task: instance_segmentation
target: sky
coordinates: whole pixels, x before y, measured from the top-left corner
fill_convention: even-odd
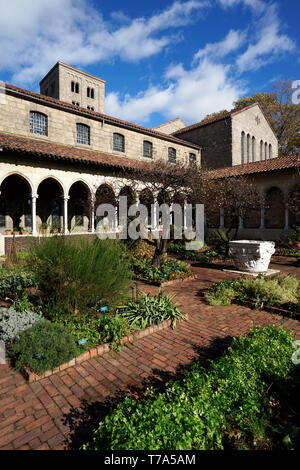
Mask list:
[[[149,127],[154,127],[180,116],[188,125],[199,121],[210,113],[225,109],[231,110],[234,101],[246,95],[250,96],[255,93],[272,91],[273,84],[280,80],[300,80],[300,2],[296,0],[142,0],[19,0],[0,0],[0,80],[39,93],[39,81],[58,60],[106,80],[106,114]]]

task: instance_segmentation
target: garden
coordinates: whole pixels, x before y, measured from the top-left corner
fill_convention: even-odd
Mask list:
[[[224,450],[299,450],[300,437],[298,392],[300,384],[299,368],[291,361],[293,334],[283,327],[268,326],[252,329],[248,335],[235,338],[228,350],[219,359],[211,361],[206,368],[197,362],[185,372],[181,379],[169,381],[163,393],[148,387],[144,397],[138,400],[128,397],[112,409],[99,424],[89,441],[83,446],[83,450]]]
[[[15,252],[11,251],[0,271],[0,339],[5,342],[11,364],[18,370],[27,369],[37,374],[52,370],[91,349],[103,344],[109,344],[111,349],[120,350],[121,340],[135,331],[160,324],[167,320],[175,328],[177,320],[185,318],[174,302],[173,297],[160,291],[152,296],[141,294],[138,289],[132,289],[132,280],[137,269],[138,259],[143,259],[144,255],[138,256],[123,243],[113,240],[76,240],[71,237],[56,236],[39,238],[32,243],[28,252]],[[187,266],[174,260],[163,260],[161,268],[157,268],[153,276],[149,257],[151,279],[170,279],[173,273],[189,272]],[[143,270],[142,276],[148,276]]]

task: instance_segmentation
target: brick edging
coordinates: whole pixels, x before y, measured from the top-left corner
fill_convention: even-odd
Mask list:
[[[75,358],[74,358],[68,362],[63,364],[52,370],[49,370],[40,375],[35,373],[31,371],[25,366],[22,367],[20,371],[22,375],[29,383],[33,383],[62,371],[70,367],[73,367],[93,358],[101,356],[111,350],[110,344],[103,344],[84,352]],[[135,331],[129,335],[123,337],[120,341],[122,345],[135,340],[140,339],[162,330],[169,328],[171,325],[171,320],[167,320],[162,323],[153,325],[141,330]],[[176,321],[178,323],[185,320],[180,318]],[[188,319],[188,314],[185,314],[186,320]]]
[[[193,280],[197,279],[197,275],[193,275],[182,279],[176,279],[164,282],[159,282],[153,281],[143,278],[134,278],[134,281],[143,283],[154,286],[159,287],[163,287],[170,286],[175,284]]]

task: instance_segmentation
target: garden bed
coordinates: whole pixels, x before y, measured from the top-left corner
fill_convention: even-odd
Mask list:
[[[67,362],[59,366],[52,370],[48,370],[42,374],[38,374],[31,371],[25,366],[21,368],[20,372],[25,379],[30,383],[38,381],[62,371],[68,368],[73,367],[91,359],[101,356],[111,350],[110,344],[103,344],[96,347],[83,352],[83,353]],[[123,345],[127,343],[131,343],[137,340],[148,336],[159,331],[166,329],[171,327],[171,320],[167,320],[159,324],[156,324],[141,330],[135,331],[128,335],[121,338],[120,343]],[[186,319],[188,319],[188,315],[186,314]],[[180,319],[177,321],[185,321]]]

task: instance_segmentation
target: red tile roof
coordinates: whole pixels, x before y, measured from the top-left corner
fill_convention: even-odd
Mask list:
[[[289,169],[294,168],[300,168],[300,154],[296,155],[279,157],[267,160],[261,161],[230,167],[209,170],[209,174],[214,178],[222,178],[226,177],[248,175],[264,173]]]
[[[102,121],[104,120],[110,124],[114,124],[123,127],[139,132],[186,146],[187,147],[191,147],[195,149],[200,149],[199,145],[194,144],[185,140],[180,139],[175,136],[152,129],[148,128],[116,118],[83,108],[54,98],[29,91],[9,84],[4,84],[6,92],[15,95],[28,98],[41,103],[41,104],[53,106],[66,110],[75,114],[85,115],[85,117]]]
[[[120,168],[135,168],[140,166],[144,167],[149,163],[140,160],[130,159],[126,157],[118,156],[88,149],[83,149],[65,145],[52,143],[51,142],[17,136],[16,135],[0,133],[0,146],[3,150],[34,155],[40,157],[45,157],[57,159],[66,160],[73,162],[80,162],[86,164],[90,164]]]

